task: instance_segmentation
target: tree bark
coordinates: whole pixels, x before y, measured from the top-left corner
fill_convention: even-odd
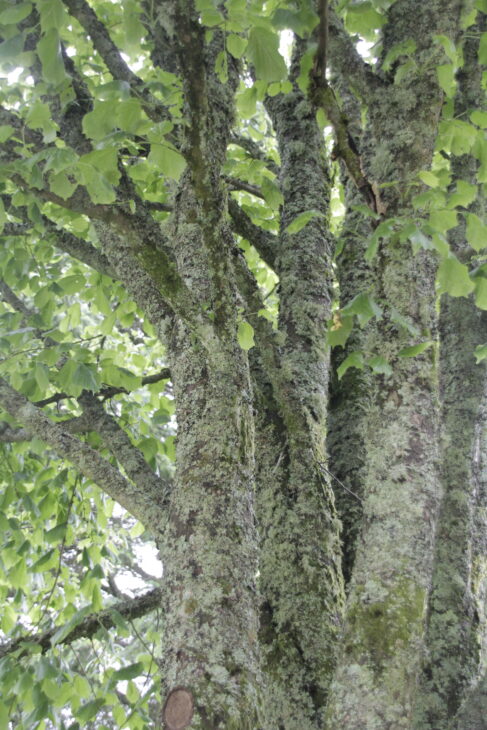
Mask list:
[[[433,539],[440,495],[437,470],[438,448],[438,382],[435,355],[427,352],[412,359],[398,357],[399,351],[412,342],[409,334],[395,324],[391,315],[392,306],[427,338],[434,339],[437,329],[434,287],[436,263],[428,251],[415,255],[395,239],[379,250],[373,266],[376,279],[375,299],[385,299],[389,309],[377,325],[372,327],[366,341],[367,351],[386,357],[394,367],[391,375],[378,375],[371,389],[364,441],[366,455],[362,532],[353,569],[340,657],[327,712],[327,728],[352,728],[373,727],[396,729],[411,727],[413,702],[419,669],[429,584],[431,579]],[[409,182],[430,164],[443,97],[433,73],[412,74],[400,84],[390,85],[378,68],[381,81],[371,88],[369,109],[370,117],[362,162],[367,179],[376,183],[394,182],[380,192],[382,205],[387,206],[387,217],[412,214]],[[408,0],[398,1],[389,8],[382,55],[399,42],[413,38],[417,44],[416,57],[419,66],[432,59],[431,35],[441,33],[455,37],[458,19],[458,3],[418,5]]]

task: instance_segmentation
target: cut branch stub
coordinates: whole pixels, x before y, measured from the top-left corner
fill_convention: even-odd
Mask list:
[[[167,730],[183,730],[190,725],[193,715],[194,705],[192,693],[187,689],[183,687],[179,687],[172,690],[169,694],[166,700],[163,711],[163,716],[164,728]]]

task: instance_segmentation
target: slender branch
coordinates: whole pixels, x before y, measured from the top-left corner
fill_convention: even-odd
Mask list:
[[[328,46],[328,0],[320,0],[319,7],[320,20],[317,32],[318,36],[318,46],[310,73],[309,98],[316,108],[321,107],[325,113],[334,130],[335,136],[335,155],[343,160],[349,174],[369,207],[376,213],[383,212],[378,190],[374,188],[365,175],[362,168],[360,155],[348,128],[348,119],[340,108],[335,94],[326,77],[326,62]]]
[[[129,477],[147,497],[153,499],[155,503],[165,503],[172,488],[172,484],[156,474],[147,463],[143,454],[132,442],[127,433],[123,430],[114,417],[105,412],[103,405],[90,393],[82,393],[78,400],[83,410],[84,415],[91,421],[95,430],[100,436],[104,445],[112,454],[122,466]]]
[[[318,47],[315,55],[314,64],[314,73],[316,76],[321,78],[326,82],[327,61],[328,43],[328,26],[329,22],[328,5],[328,0],[319,0],[319,15],[318,38]]]
[[[197,332],[206,346],[211,346],[213,326],[196,303],[191,292],[179,274],[175,261],[165,243],[159,224],[152,218],[149,212],[139,208],[133,216],[120,206],[92,204],[86,191],[79,187],[69,199],[65,200],[48,190],[31,189],[19,174],[13,174],[12,179],[20,188],[45,201],[52,202],[64,208],[87,215],[100,225],[96,228],[108,259],[117,276],[160,331],[161,321],[168,317],[168,306],[185,321],[192,331]],[[151,308],[159,313],[156,319],[147,309],[148,300],[145,295],[150,289],[152,301],[157,300],[157,304]],[[136,293],[145,294],[136,298]]]
[[[90,243],[61,228],[46,216],[42,216],[45,231],[52,236],[52,242],[56,247],[102,274],[116,279],[116,272],[107,257]],[[0,238],[11,236],[25,236],[30,234],[32,223],[28,217],[26,207],[12,209],[12,214],[21,219],[23,223],[6,223]],[[10,207],[7,196],[2,196],[6,210]]]
[[[87,616],[57,643],[61,645],[69,645],[75,641],[84,638],[92,638],[102,627],[107,630],[116,626],[116,614],[120,614],[125,620],[132,620],[144,616],[157,609],[161,602],[162,592],[160,588],[155,588],[141,596],[131,599],[118,602],[101,611]],[[22,636],[17,638],[12,641],[0,646],[0,658],[18,651],[17,660],[27,655],[33,650],[40,646],[42,654],[48,652],[52,647],[51,640],[60,627],[55,627],[39,634]]]
[[[266,231],[253,223],[251,219],[243,209],[239,206],[235,200],[229,197],[228,204],[228,208],[233,224],[233,229],[236,233],[249,241],[255,248],[263,260],[270,268],[275,269],[276,261],[275,261],[277,249],[277,237],[273,234]]]
[[[104,400],[106,400],[118,394],[126,394],[132,392],[123,387],[107,386],[102,388],[92,395],[100,397]],[[169,368],[164,368],[160,371],[152,375],[143,377],[141,380],[141,385],[153,384],[170,378],[170,372]],[[60,392],[42,400],[33,403],[38,407],[42,407],[54,403],[58,403],[62,400],[73,397],[64,392]]]
[[[169,117],[167,108],[150,93],[143,80],[134,73],[124,60],[119,49],[113,42],[104,23],[99,20],[95,12],[85,0],[63,0],[70,14],[76,18],[91,39],[94,47],[103,60],[114,79],[127,82],[134,96],[140,98],[145,112],[152,120],[157,122]]]
[[[23,428],[14,429],[5,422],[0,422],[0,442],[5,443],[15,443],[29,441],[32,439],[30,432]],[[64,420],[59,422],[65,431],[71,434],[82,434],[94,430],[94,428],[85,415],[80,416]]]
[[[233,134],[230,139],[230,143],[240,147],[246,151],[253,159],[259,160],[264,162],[267,168],[277,176],[279,175],[279,167],[274,160],[267,156],[265,152],[261,148],[254,140],[243,135],[237,134]]]
[[[239,191],[245,191],[261,199],[266,200],[260,188],[247,182],[227,175],[223,175],[223,178],[228,185],[231,190]]]
[[[154,531],[159,527],[164,510],[163,495],[144,494],[139,487],[129,482],[123,475],[95,450],[66,431],[61,423],[55,423],[32,403],[8,384],[4,379],[0,377],[0,406],[16,420],[21,423],[31,437],[36,437],[50,446],[60,458],[68,460],[86,477],[91,480],[148,528]]]

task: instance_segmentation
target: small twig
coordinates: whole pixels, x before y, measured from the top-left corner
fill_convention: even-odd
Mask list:
[[[322,462],[318,462],[318,464],[322,470],[326,472],[330,476],[348,493],[356,499],[363,505],[363,500],[354,492],[349,488],[325,466]]]

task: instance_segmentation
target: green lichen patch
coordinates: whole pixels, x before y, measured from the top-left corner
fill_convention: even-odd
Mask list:
[[[376,674],[381,674],[395,655],[407,651],[410,644],[419,638],[425,612],[425,601],[426,593],[423,587],[419,586],[409,579],[402,579],[394,587],[389,589],[387,597],[380,601],[367,602],[364,587],[356,589],[356,597],[348,612],[348,625],[345,652],[349,655],[350,661],[360,664],[367,663],[371,666]]]

